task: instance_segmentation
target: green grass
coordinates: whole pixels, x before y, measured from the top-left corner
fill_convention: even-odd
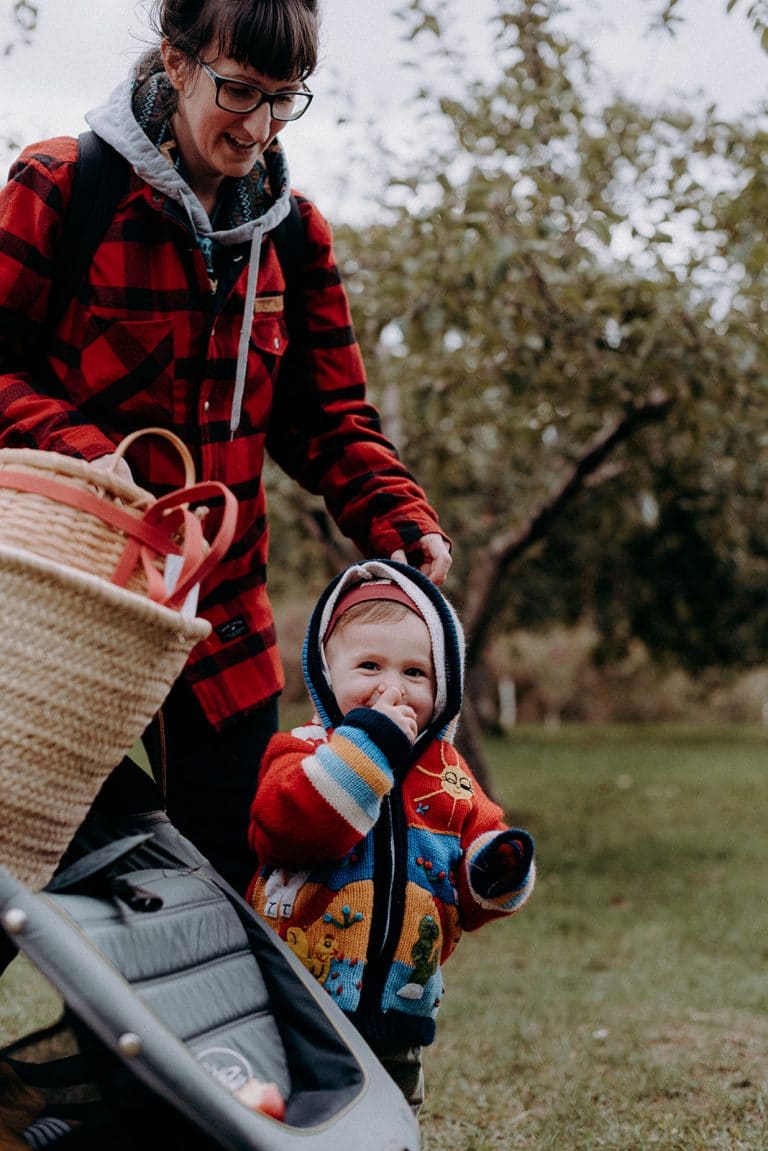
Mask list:
[[[768,792],[768,733],[748,730],[707,731],[575,728],[553,733],[525,729],[488,747],[496,789],[514,819],[536,835],[539,866],[538,888],[519,916],[465,936],[446,969],[447,990],[434,1047],[425,1050],[427,1100],[422,1125],[424,1151],[478,1151],[527,1149],[566,1151],[759,1151],[768,1146],[768,918],[765,828]],[[30,1000],[43,1020],[51,1004],[23,970],[0,986],[0,1033],[18,1029],[23,1004]]]
[[[465,937],[445,972],[448,986],[435,1046],[425,1052],[428,1100],[423,1123],[425,1151],[533,1148],[572,1151],[663,1149],[667,1151],[756,1150],[768,1146],[768,907],[766,903],[765,818],[768,789],[768,735],[740,730],[716,733],[615,729],[572,729],[555,734],[527,731],[490,746],[494,781],[510,815],[532,831],[537,841],[540,880],[531,901],[518,917]]]

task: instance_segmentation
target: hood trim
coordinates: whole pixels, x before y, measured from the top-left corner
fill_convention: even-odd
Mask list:
[[[339,598],[352,586],[370,580],[391,580],[411,599],[424,620],[430,635],[436,683],[435,704],[432,720],[415,742],[414,751],[437,736],[452,742],[463,697],[464,658],[465,648],[463,630],[453,607],[438,588],[422,573],[409,565],[386,559],[374,559],[349,566],[332,580],[320,597],[310,618],[304,642],[303,665],[306,685],[321,721],[326,728],[338,726],[342,717],[331,688],[323,641]]]
[[[85,119],[91,129],[115,149],[131,166],[139,177],[154,189],[181,205],[189,218],[191,226],[196,235],[207,237],[226,247],[251,242],[254,231],[258,228],[265,234],[277,227],[290,211],[290,187],[287,175],[284,189],[261,216],[230,229],[214,230],[207,213],[194,192],[176,169],[169,164],[165,157],[149,138],[135,117],[132,104],[133,79],[130,74],[110,95],[104,104],[87,112]]]

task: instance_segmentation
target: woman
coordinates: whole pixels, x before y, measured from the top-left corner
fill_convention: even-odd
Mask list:
[[[317,7],[313,0],[159,0],[154,13],[160,41],[102,107],[86,116],[91,128],[128,161],[126,189],[80,289],[48,332],[46,314],[57,243],[74,173],[76,141],[61,137],[24,150],[0,195],[0,446],[28,446],[72,454],[103,466],[122,437],[134,428],[160,424],[180,434],[195,455],[199,478],[221,480],[237,495],[240,509],[237,536],[224,562],[202,590],[200,610],[213,624],[212,638],[198,645],[164,708],[168,805],[169,816],[237,887],[243,890],[252,866],[246,847],[248,808],[263,747],[277,725],[277,698],[284,683],[266,585],[268,531],[262,470],[265,448],[298,483],[323,496],[338,525],[364,553],[410,559],[441,584],[451,563],[449,545],[425,496],[382,435],[376,411],[366,402],[364,372],[332,250],[330,230],[313,203],[297,197],[304,231],[303,314],[298,340],[285,324],[285,281],[271,233],[290,211],[289,169],[277,134],[308,110],[312,97],[305,83],[317,62]],[[165,442],[146,439],[131,454],[132,475],[142,486],[158,491],[178,481]]]

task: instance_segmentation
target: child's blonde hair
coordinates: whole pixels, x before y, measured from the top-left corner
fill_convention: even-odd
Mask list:
[[[372,599],[353,604],[340,615],[326,644],[330,643],[352,623],[378,623],[387,622],[395,624],[400,622],[410,613],[420,617],[415,609],[413,611],[403,603],[381,599]]]

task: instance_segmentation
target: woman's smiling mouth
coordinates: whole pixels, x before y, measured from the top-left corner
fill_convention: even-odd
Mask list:
[[[224,134],[227,143],[235,150],[241,152],[249,152],[258,147],[257,141],[238,141],[235,137],[228,133]]]

